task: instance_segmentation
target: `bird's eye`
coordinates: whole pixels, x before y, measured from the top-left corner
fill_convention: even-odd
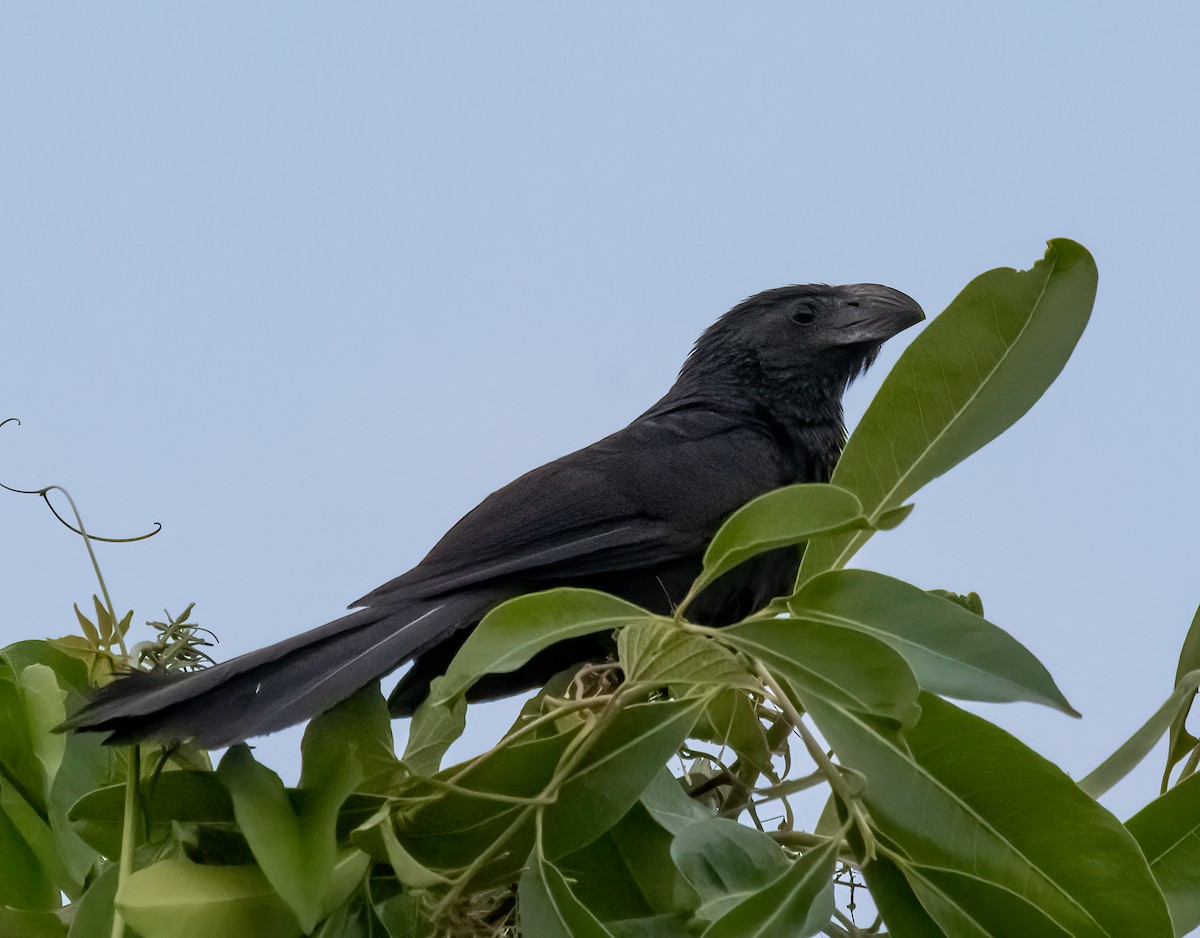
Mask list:
[[[811,306],[801,305],[793,312],[791,317],[794,322],[804,325],[812,324],[816,317],[816,312]]]

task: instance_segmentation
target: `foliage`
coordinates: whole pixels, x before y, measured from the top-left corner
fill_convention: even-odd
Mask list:
[[[849,443],[831,483],[784,488],[747,504],[716,533],[693,593],[759,551],[807,544],[796,590],[734,626],[716,630],[687,619],[688,601],[669,618],[601,593],[563,588],[511,600],[487,615],[414,717],[407,752],[398,759],[380,689],[372,685],[310,723],[304,738],[302,783],[290,790],[243,745],[230,748],[214,771],[196,751],[118,750],[52,729],[94,687],[133,660],[203,665],[201,629],[169,615],[154,642],[123,651],[129,623],[97,600],[95,624],[79,613],[82,636],[12,645],[0,660],[0,934],[88,938],[128,928],[147,938],[218,932],[228,937],[461,935],[592,936],[899,936],[1184,935],[1200,923],[1200,747],[1183,725],[1198,682],[1200,613],[1184,645],[1175,693],[1138,733],[1080,785],[1005,731],[945,700],[1034,702],[1075,715],[1044,666],[1014,638],[984,618],[979,596],[924,590],[878,573],[843,568],[865,538],[904,521],[913,492],[990,441],[1027,411],[1058,374],[1087,322],[1097,281],[1093,260],[1080,245],[1058,239],[1029,271],[993,270],[974,280],[904,353]],[[466,690],[484,673],[513,670],[553,642],[596,631],[615,635],[616,660],[561,674],[525,704],[513,726],[492,749],[457,766],[440,763],[463,726]],[[1123,825],[1095,800],[1170,731],[1170,754],[1162,795]],[[883,919],[856,923],[836,889],[868,889]],[[796,795],[823,789],[824,811],[801,819]]]

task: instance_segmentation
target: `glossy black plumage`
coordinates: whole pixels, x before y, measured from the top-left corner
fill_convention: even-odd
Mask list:
[[[630,425],[595,444],[531,471],[490,496],[452,528],[416,567],[360,599],[349,616],[187,677],[135,673],[112,684],[64,725],[110,733],[109,742],[189,739],[209,748],[229,744],[309,718],[408,661],[415,661],[392,695],[393,713],[410,714],[474,625],[496,603],[523,592],[563,585],[601,588],[655,611],[670,612],[698,573],[703,549],[722,521],[747,500],[784,484],[828,479],[844,440],[841,399],[847,384],[873,361],[881,342],[924,317],[914,300],[888,287],[864,284],[836,287],[817,285],[778,288],[749,298],[724,316],[701,336],[669,393]],[[774,551],[728,573],[697,598],[688,616],[717,625],[735,621],[791,587],[798,559],[795,551]],[[471,691],[474,698],[500,696],[537,685],[565,666],[604,653],[603,636],[554,646],[520,671],[486,678]]]

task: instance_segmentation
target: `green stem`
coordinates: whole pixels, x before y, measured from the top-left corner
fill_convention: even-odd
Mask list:
[[[139,797],[140,767],[140,747],[136,744],[130,748],[130,753],[126,786],[121,849],[118,871],[118,892],[132,874],[133,870],[134,857],[137,847],[140,812]],[[120,912],[114,907],[112,938],[124,938],[125,924]]]
[[[73,512],[100,586],[109,616],[114,625],[120,621],[115,614],[115,609],[110,596],[96,556],[79,511],[71,495],[64,487],[53,485],[42,490],[43,498],[49,491],[59,491],[64,495],[70,505]],[[120,631],[116,629],[116,636],[123,656],[128,657],[128,651]]]
[[[536,821],[546,805],[554,801],[563,782],[577,766],[594,744],[599,732],[609,725],[622,708],[626,696],[623,688],[613,694],[599,715],[591,722],[581,727],[577,736],[568,743],[553,774],[537,800],[520,809],[513,821],[474,861],[457,876],[455,881],[439,902],[434,913],[435,919],[444,914],[467,888],[472,877],[505,848],[511,838],[533,813]]]
[[[1200,762],[1200,742],[1192,750],[1177,779],[1176,786],[1195,772]]]

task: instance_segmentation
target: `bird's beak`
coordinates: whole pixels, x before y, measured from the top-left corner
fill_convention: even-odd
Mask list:
[[[853,284],[838,287],[839,306],[832,323],[838,331],[840,344],[881,344],[905,329],[926,319],[923,310],[912,298],[897,290],[878,284]]]

